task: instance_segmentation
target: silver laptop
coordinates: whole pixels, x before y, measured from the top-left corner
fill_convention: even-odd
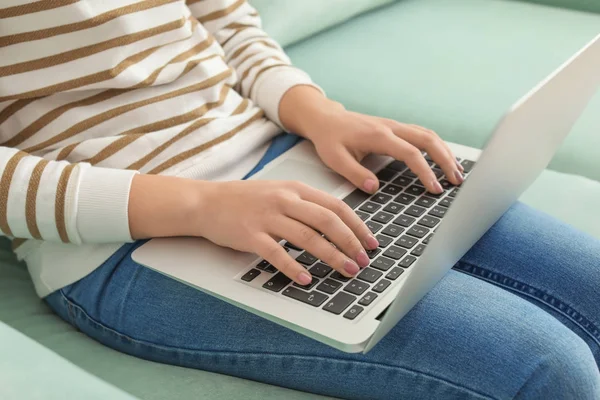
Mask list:
[[[464,166],[467,179],[461,187],[452,187],[432,161],[428,160],[446,191],[437,197],[427,193],[404,163],[379,156],[368,157],[364,164],[377,173],[382,185],[374,196],[363,193],[323,165],[310,143],[305,141],[272,162],[251,179],[297,180],[344,199],[367,224],[380,240],[380,248],[370,252],[371,264],[354,279],[347,279],[305,251],[285,242],[281,245],[311,272],[314,278],[310,285],[303,287],[297,285],[257,256],[220,247],[200,238],[153,239],[135,251],[132,256],[136,262],[317,340],[347,352],[367,352],[427,293],[502,215],[545,168],[600,85],[600,35],[513,106],[498,125],[484,151],[455,144],[449,144]]]

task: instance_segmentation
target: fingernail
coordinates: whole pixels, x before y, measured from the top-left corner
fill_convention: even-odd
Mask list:
[[[344,269],[348,274],[353,275],[354,275],[360,271],[360,268],[353,262],[349,260],[347,260],[344,264]]]
[[[462,174],[458,171],[455,171],[454,174],[455,177],[458,182],[460,183],[464,182],[464,178]]]
[[[443,191],[443,189],[441,185],[438,181],[434,179],[432,182],[432,186],[434,190],[433,194],[438,193],[442,193]]]
[[[462,166],[458,160],[456,160],[457,168],[458,166],[459,170],[461,170],[462,173],[464,171],[464,167]]]
[[[359,266],[363,267],[363,268],[369,265],[370,261],[369,258],[364,250],[361,250],[356,258],[356,260]]]
[[[311,283],[312,281],[312,277],[309,273],[305,272],[302,272],[298,274],[298,276],[297,281],[302,285],[307,285]]]
[[[379,242],[374,236],[370,235],[369,235],[366,240],[367,247],[370,249],[375,249],[379,247]]]
[[[377,190],[377,186],[378,184],[375,180],[371,179],[367,179],[364,184],[363,187],[365,191],[369,193],[373,193]]]

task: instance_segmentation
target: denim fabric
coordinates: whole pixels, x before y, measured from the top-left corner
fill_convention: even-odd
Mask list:
[[[365,355],[344,353],[235,307],[135,263],[130,255],[142,242],[125,245],[94,272],[81,280],[47,297],[48,304],[64,319],[91,337],[117,350],[149,360],[217,372],[310,392],[350,399],[600,399],[600,376],[597,365],[600,360],[600,242],[522,204],[516,204],[501,218],[428,295],[424,297],[372,351]]]

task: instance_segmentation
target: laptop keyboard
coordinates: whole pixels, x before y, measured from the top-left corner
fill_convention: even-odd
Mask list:
[[[268,274],[272,277],[262,285],[262,290],[267,290],[350,320],[356,319],[365,309],[375,303],[378,297],[392,286],[403,273],[414,264],[424,252],[436,229],[452,203],[459,189],[446,180],[442,171],[428,155],[426,159],[445,191],[439,195],[428,193],[404,162],[392,161],[376,174],[380,182],[380,188],[373,196],[357,189],[343,199],[365,223],[380,242],[379,248],[367,251],[372,263],[353,278],[347,278],[311,254],[288,242],[282,243],[285,249],[312,274],[314,280],[308,285],[302,286],[292,281],[265,260],[260,261],[241,276],[241,280],[251,284],[260,274]],[[474,161],[457,159],[463,166],[466,178],[475,165]]]

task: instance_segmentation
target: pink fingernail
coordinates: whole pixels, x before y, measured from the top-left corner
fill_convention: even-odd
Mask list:
[[[359,266],[363,267],[363,268],[369,265],[370,261],[369,258],[364,250],[361,250],[356,258],[356,260]]]
[[[369,249],[375,249],[379,247],[379,241],[373,236],[371,235],[367,237],[366,242],[367,245]]]
[[[457,167],[462,171],[460,172],[464,172],[464,168],[457,159],[456,161]]]
[[[441,185],[438,181],[434,179],[432,182],[432,184],[434,191],[433,193],[438,193],[438,194],[443,192],[443,189]]]
[[[353,262],[349,260],[347,260],[344,264],[344,269],[348,274],[353,275],[354,275],[360,271],[360,268]]]
[[[455,171],[454,173],[456,180],[460,183],[464,182],[464,178],[462,174],[458,171]]]
[[[307,285],[311,283],[312,281],[312,277],[309,273],[305,272],[302,272],[298,274],[297,281],[302,285]]]
[[[369,193],[373,193],[377,190],[378,182],[372,179],[367,179],[364,184],[363,187],[364,190]]]

